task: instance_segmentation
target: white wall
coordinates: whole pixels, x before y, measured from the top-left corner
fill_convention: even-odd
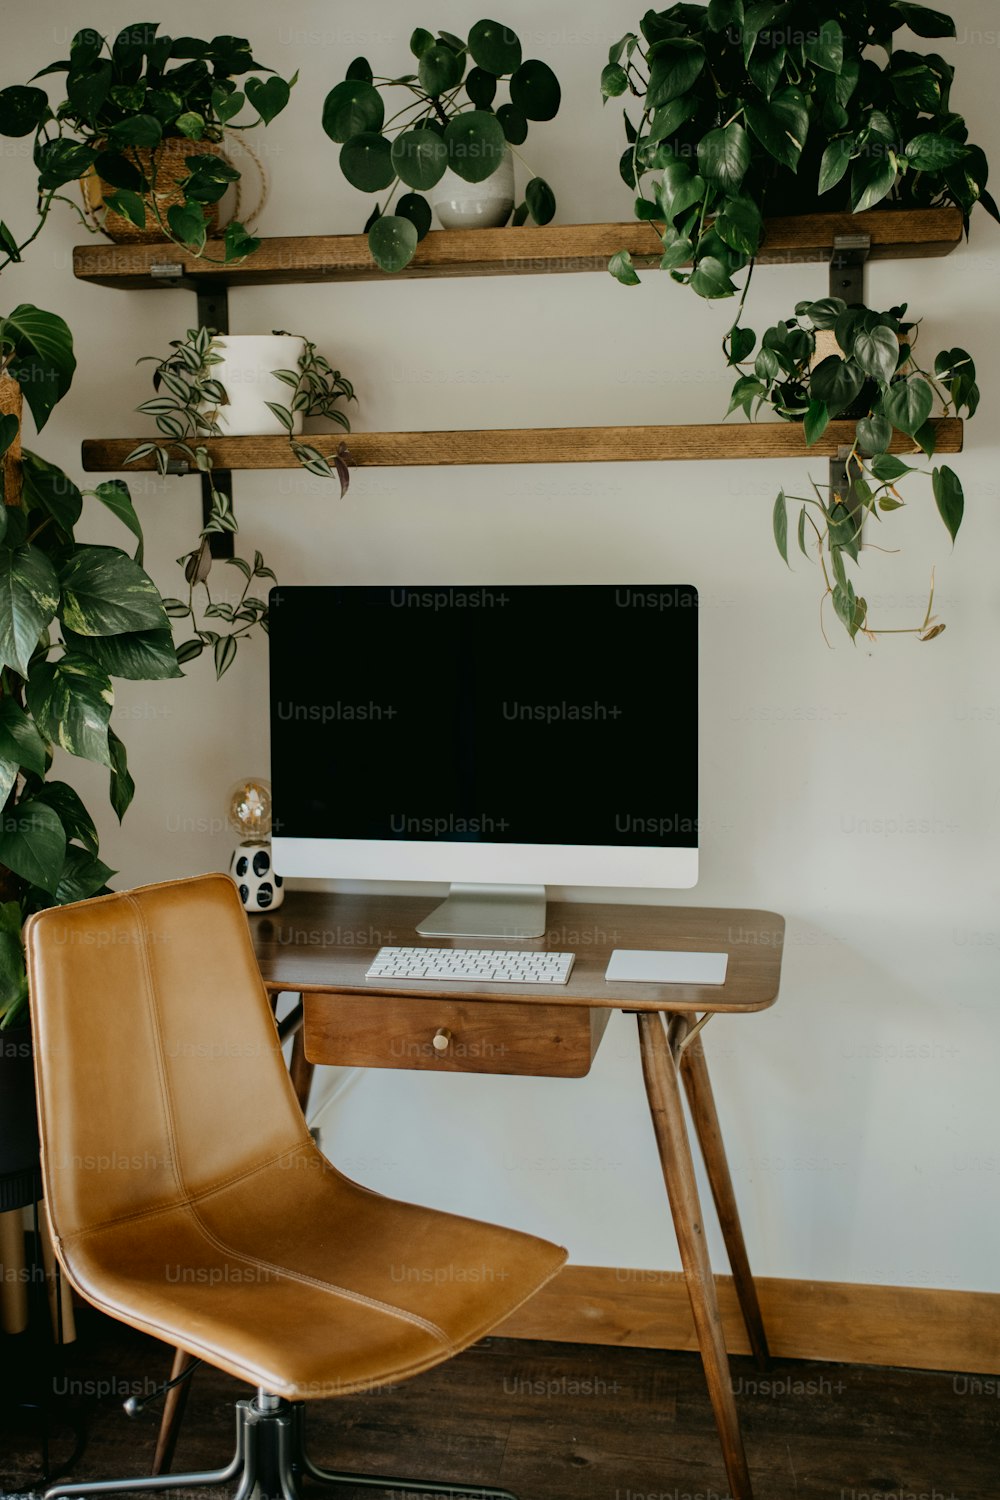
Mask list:
[[[997,755],[1000,748],[997,390],[996,292],[1000,230],[980,214],[969,245],[945,261],[880,263],[870,270],[869,300],[878,307],[905,298],[924,321],[925,349],[966,344],[980,362],[985,403],[960,460],[968,517],[953,555],[927,492],[884,528],[901,556],[866,556],[863,581],[874,621],[905,627],[920,613],[933,564],[947,633],[927,647],[901,636],[852,649],[837,628],[830,651],[817,630],[815,573],[800,558],[788,574],[769,537],[773,494],[805,483],[805,465],[715,463],[358,472],[343,505],[321,481],[296,474],[237,475],[236,502],[246,547],[260,547],[286,582],[496,583],[541,581],[698,582],[703,597],[703,876],[696,893],[636,892],[635,900],[774,907],[789,919],[781,1002],[767,1015],[714,1020],[707,1039],[753,1262],[763,1275],[999,1290],[997,1194]],[[733,305],[708,306],[655,274],[633,291],[597,275],[247,289],[231,296],[232,330],[304,329],[353,377],[361,394],[358,428],[385,429],[715,421],[724,414],[728,382],[717,349]],[[615,1016],[590,1079],[578,1083],[368,1073],[327,1113],[326,1149],[373,1186],[533,1228],[568,1243],[575,1261],[635,1268],[678,1264],[644,1107],[632,1024]],[[230,783],[267,767],[266,652],[255,645],[218,686],[204,660],[181,683],[120,685],[118,718],[140,791],[122,829],[102,811],[104,852],[126,884],[224,866],[231,842],[221,823]],[[357,232],[369,207],[343,180],[319,121],[322,98],[357,52],[399,71],[416,21],[464,32],[481,14],[468,0],[442,0],[419,15],[400,0],[174,2],[145,8],[173,32],[237,31],[284,74],[302,68],[292,107],[260,139],[273,178],[265,234]],[[195,318],[186,293],[125,293],[75,283],[69,256],[82,231],[63,207],[24,267],[7,272],[5,305],[29,299],[62,312],[74,328],[81,370],[39,448],[75,470],[81,437],[140,433],[136,357],[160,350]],[[564,105],[555,123],[532,128],[529,159],[557,190],[560,223],[628,218],[630,196],[617,177],[620,115],[599,103],[597,80],[608,43],[639,18],[622,0],[508,0],[498,12],[563,79]],[[71,33],[85,21],[111,31],[134,18],[132,0],[39,0],[4,10],[4,84],[65,53]],[[961,38],[940,48],[960,69],[955,101],[998,161],[996,16],[990,0],[950,0]],[[195,480],[133,482],[149,538],[148,559],[161,588],[180,592],[173,560],[192,543],[201,506]],[[823,266],[759,270],[749,320],[759,329],[827,286]],[[24,143],[4,142],[4,218],[23,226],[30,212],[32,174]],[[105,776],[76,762],[66,770],[100,810]],[[118,539],[112,522],[93,516],[93,539]]]

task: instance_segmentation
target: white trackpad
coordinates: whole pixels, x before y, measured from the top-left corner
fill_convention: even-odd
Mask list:
[[[605,975],[606,981],[618,981],[660,984],[721,985],[725,982],[729,954],[714,952],[690,952],[655,950],[613,950]]]

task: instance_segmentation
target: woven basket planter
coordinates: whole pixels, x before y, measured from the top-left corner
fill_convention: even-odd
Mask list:
[[[155,192],[142,195],[146,210],[146,226],[141,228],[105,205],[103,199],[115,192],[114,187],[99,178],[93,168],[80,180],[85,208],[95,223],[114,243],[139,244],[163,241],[164,236],[151,200],[155,197],[155,206],[164,222],[170,207],[183,203],[184,195],[180,185],[188,176],[187,157],[199,154],[222,154],[221,143],[196,142],[184,137],[170,137],[152,148],[133,148],[130,154],[138,163],[146,179],[152,181],[155,163]],[[219,211],[218,204],[203,204],[207,219],[207,231],[210,236],[218,229]]]
[[[18,432],[13,443],[2,459],[3,467],[4,499],[7,506],[15,506],[20,503],[22,487],[21,454],[21,426],[23,406],[23,398],[20,384],[5,373],[0,379],[0,415],[14,415],[18,421]]]

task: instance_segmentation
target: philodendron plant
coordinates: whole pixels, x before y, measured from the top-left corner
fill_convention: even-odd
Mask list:
[[[924,38],[954,37],[953,18],[909,0],[769,0],[713,0],[708,4],[681,3],[644,15],[639,32],[629,32],[612,47],[600,82],[605,99],[629,94],[639,104],[637,123],[625,112],[627,147],[620,163],[623,180],[636,191],[635,213],[662,240],[661,266],[706,299],[733,295],[735,273],[753,261],[762,241],[765,215],[867,209],[881,203],[902,206],[958,205],[967,221],[977,201],[999,219],[997,206],[987,190],[987,159],[969,140],[964,118],[951,109],[952,68],[940,55],[897,47],[897,33],[905,27]],[[638,280],[627,250],[614,255],[608,269],[627,285]]]
[[[847,461],[848,485],[843,493],[812,482],[813,495],[793,496],[779,491],[773,511],[774,538],[782,558],[789,563],[789,503],[798,504],[797,539],[804,556],[815,551],[823,576],[824,594],[850,636],[913,633],[923,642],[939,635],[946,626],[932,617],[933,589],[924,622],[904,632],[882,630],[870,624],[866,600],[857,594],[845,564],[857,564],[864,541],[863,527],[904,506],[901,483],[923,470],[906,460],[921,453],[931,459],[935,450],[935,428],[931,418],[937,404],[942,415],[974,415],[980,401],[974,362],[966,351],[957,347],[937,354],[931,371],[922,366],[915,350],[918,324],[905,321],[906,305],[879,312],[832,297],[798,304],[795,316],[766,330],[751,367],[736,380],[729,409],[755,418],[763,407],[785,420],[803,422],[807,444],[816,444],[834,418],[847,416],[857,419]],[[964,495],[960,479],[948,465],[930,469],[931,488],[942,520],[953,543],[964,516]],[[757,343],[751,329],[734,330],[731,363],[748,365]]]
[[[161,439],[141,443],[128,454],[126,465],[153,454],[160,474],[166,474],[172,460],[182,459],[211,480],[214,465],[204,440],[224,436],[220,415],[230,398],[217,373],[222,360],[215,330],[204,327],[189,330],[184,339],[172,341],[167,357],[145,356],[138,363],[153,360],[155,397],[138,405],[137,411],[153,417]],[[239,531],[228,495],[211,485],[211,514],[193,550],[177,559],[187,584],[187,598],[167,598],[164,605],[170,617],[189,620],[194,634],[177,648],[177,659],[184,664],[211,648],[217,677],[223,676],[235,659],[239,643],[257,627],[268,631],[267,601],[250,592],[254,579],[276,579],[258,550],[252,563],[238,556],[224,560],[244,577],[241,593],[234,602],[212,597],[209,579],[213,561],[209,540],[213,533]],[[350,453],[343,440],[327,455],[294,431],[297,415],[333,420],[347,433],[351,423],[339,403],[356,400],[353,384],[329,363],[312,342],[302,337],[303,350],[295,368],[272,371],[274,378],[289,389],[288,403],[265,402],[288,436],[289,445],[300,465],[310,473],[338,480],[342,499],[348,490]]]
[[[248,40],[223,34],[208,41],[160,34],[158,22],[140,22],[124,27],[111,42],[94,28],[79,29],[72,40],[69,57],[44,66],[34,77],[65,74],[64,93],[53,108],[45,91],[31,83],[0,90],[0,134],[13,137],[34,136],[34,159],[38,174],[39,229],[62,188],[93,170],[106,189],[103,202],[110,211],[139,228],[153,227],[197,256],[204,254],[208,224],[207,207],[216,204],[241,173],[216,150],[226,131],[243,131],[272,121],[286,106],[296,76],[287,81],[254,59]],[[159,148],[170,141],[191,143],[178,200],[162,211],[158,200]],[[246,257],[260,243],[235,221],[224,230],[224,260]],[[7,254],[16,242],[9,234],[2,242]],[[248,120],[241,115],[247,105],[253,114]]]
[[[470,184],[484,181],[504,162],[508,149],[523,161],[518,149],[526,139],[530,121],[548,121],[556,115],[562,97],[558,80],[547,64],[537,59],[523,60],[521,43],[510,27],[485,19],[473,25],[467,41],[448,32],[416,28],[409,43],[418,71],[395,77],[375,76],[367,58],[359,57],[350,64],[346,78],[327,94],[323,111],[323,129],[340,146],[340,168],[351,185],[366,193],[388,192],[384,201],[376,206],[366,226],[372,257],[384,271],[395,272],[407,265],[432,221],[432,209],[424,194],[435,187],[448,168]],[[551,222],[556,202],[549,184],[532,172],[523,201],[514,211],[512,223],[523,224],[529,216],[538,224]],[[387,117],[384,90],[401,90],[404,102]],[[509,102],[495,104],[500,83],[508,85]],[[407,189],[392,206],[401,185]]]
[[[162,598],[142,566],[142,531],[125,484],[113,480],[83,493],[63,471],[26,449],[20,460],[21,495],[4,494],[0,510],[0,865],[0,1029],[12,1025],[24,1014],[28,992],[19,930],[30,913],[100,893],[113,872],[102,860],[94,820],[72,785],[52,775],[55,747],[104,766],[110,775],[110,802],[121,819],[134,794],[124,745],[110,725],[115,699],[113,679],[154,680],[181,677]],[[23,380],[24,397],[39,430],[68,386],[75,364],[70,331],[58,316],[22,306],[0,323],[0,371]],[[119,547],[90,544],[77,537],[85,495],[94,496],[117,516],[137,542],[133,555]],[[17,416],[0,417],[4,452],[19,435]]]

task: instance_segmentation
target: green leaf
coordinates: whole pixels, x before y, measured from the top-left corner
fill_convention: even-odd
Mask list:
[[[860,419],[857,424],[856,435],[859,448],[864,453],[875,455],[883,453],[888,449],[892,439],[892,424],[883,415],[873,415]]]
[[[689,238],[678,235],[669,241],[659,264],[661,269],[671,271],[691,263],[694,255],[694,246]]]
[[[481,109],[489,109],[492,105],[495,98],[497,86],[497,79],[494,74],[479,67],[473,67],[465,79],[465,90],[468,97],[475,107]]]
[[[128,488],[124,481],[115,479],[98,485],[92,493],[104,505],[122,522],[137,540],[138,545],[134,557],[135,562],[141,566],[143,559],[144,544],[142,528],[134,508]]]
[[[684,162],[673,160],[664,165],[660,190],[666,218],[675,220],[689,208],[703,200],[707,188],[704,181],[700,176],[693,175]]]
[[[910,140],[905,149],[905,155],[910,166],[918,171],[935,173],[946,170],[960,160],[969,155],[969,147],[945,135],[928,132],[919,135]]]
[[[0,755],[4,760],[11,761],[18,767],[43,775],[47,767],[48,748],[36,725],[22,707],[9,697],[5,697],[0,700]]]
[[[290,96],[290,88],[288,83],[275,74],[264,80],[249,78],[245,85],[246,99],[257,112],[263,124],[268,125],[288,104]]]
[[[839,415],[859,394],[864,383],[864,375],[853,362],[846,361],[834,354],[825,359],[812,371],[810,381],[810,393],[813,399],[826,403],[831,418]]]
[[[422,239],[430,230],[432,222],[432,210],[427,200],[418,194],[411,193],[403,195],[397,202],[396,209],[397,216],[409,220],[416,229],[418,240]]]
[[[818,67],[834,74],[839,74],[842,70],[844,58],[844,35],[837,20],[828,20],[822,23],[816,36],[808,38],[804,44],[805,56]]]
[[[71,754],[106,765],[110,764],[108,744],[108,724],[114,701],[114,692],[109,678],[96,664],[84,656],[67,654],[54,663],[44,662],[37,664],[26,686],[27,706],[43,732]]]
[[[911,435],[915,434],[929,418],[933,405],[933,393],[928,383],[921,377],[914,375],[894,383],[882,399],[885,414],[895,427]]]
[[[783,491],[779,491],[774,506],[772,520],[774,537],[777,548],[786,565],[790,566],[788,556],[787,517],[786,497]]]
[[[89,657],[111,677],[143,681],[165,680],[183,676],[178,666],[177,657],[169,628],[160,628],[102,636],[87,636],[63,629],[67,650]]]
[[[956,33],[954,21],[952,17],[919,4],[911,3],[907,0],[893,0],[892,7],[915,34],[924,37],[954,37]]]
[[[527,183],[525,189],[525,198],[532,218],[538,225],[548,224],[554,216],[556,209],[556,201],[552,190],[546,181],[539,177],[533,177]]]
[[[650,109],[666,104],[688,92],[703,70],[706,60],[705,48],[693,38],[678,37],[659,46],[651,61],[649,81],[646,97],[646,108]]]
[[[0,322],[0,339],[14,345],[14,357],[9,372],[20,384],[38,431],[42,430],[54,406],[69,389],[76,366],[71,333],[63,318],[28,304],[20,304]]]
[[[82,496],[74,482],[61,470],[25,449],[22,455],[22,477],[24,498],[30,511],[37,509],[53,519],[66,538],[70,538],[82,511]]]
[[[729,346],[727,358],[727,365],[732,366],[737,365],[747,359],[754,349],[756,342],[756,334],[752,329],[738,327],[734,325],[727,336]]]
[[[412,54],[419,59],[426,51],[434,45],[435,39],[432,33],[424,28],[417,27],[411,35],[409,46]]]
[[[804,418],[804,432],[806,443],[811,446],[823,435],[830,421],[829,409],[823,401],[811,400]]]
[[[127,632],[167,628],[167,620],[158,589],[146,573],[122,551],[112,546],[78,546],[62,564],[59,575],[62,595],[59,617],[68,629],[87,636],[114,636]]]
[[[151,148],[159,144],[163,133],[160,121],[150,114],[139,114],[127,117],[110,126],[107,130],[107,139],[119,145],[143,148]]]
[[[608,263],[608,270],[621,283],[628,286],[640,284],[640,279],[633,266],[630,251],[622,250],[613,254]]]
[[[391,146],[388,140],[378,133],[368,131],[354,136],[342,146],[339,159],[341,169],[345,177],[351,185],[364,192],[377,192],[389,187],[396,175],[392,160]]]
[[[207,227],[204,211],[195,203],[171,205],[167,211],[167,221],[172,234],[185,246],[197,254],[204,246],[207,236]]]
[[[46,93],[39,88],[15,85],[0,90],[0,134],[7,137],[18,138],[32,134],[49,114],[49,101]]]
[[[758,250],[763,232],[763,220],[756,202],[749,196],[740,196],[726,201],[723,212],[719,214],[714,223],[714,229],[724,243],[741,255],[754,256]]]
[[[0,863],[24,879],[50,893],[56,889],[64,863],[66,848],[66,834],[54,809],[39,801],[28,799],[5,812],[0,822]]]
[[[176,127],[182,134],[190,139],[199,140],[203,138],[205,130],[205,120],[203,115],[194,111],[186,111],[177,117],[174,123]]]
[[[789,87],[777,94],[767,103],[752,103],[747,105],[746,118],[750,128],[771,156],[781,164],[791,169],[796,169],[805,143],[809,121],[807,105],[804,95],[797,88]]]
[[[76,840],[84,846],[88,852],[96,856],[99,851],[99,839],[94,821],[77,793],[69,784],[58,780],[47,780],[33,792],[34,800],[50,806],[57,814],[68,838]]]
[[[617,64],[609,63],[602,70],[600,82],[601,94],[604,99],[620,96],[626,92],[628,87],[628,76],[624,68]]]
[[[421,86],[430,97],[435,98],[460,85],[465,71],[465,57],[443,42],[437,42],[420,55],[418,66],[418,75]]]
[[[697,153],[699,170],[702,177],[719,185],[728,192],[735,192],[739,187],[749,167],[751,158],[750,144],[745,131],[737,121],[711,131],[700,140]]]
[[[906,464],[895,455],[888,453],[879,453],[870,464],[871,471],[877,479],[883,482],[892,482],[914,471],[911,467]]]
[[[448,149],[444,140],[435,133],[428,130],[409,130],[397,136],[391,145],[391,160],[395,172],[407,186],[426,192],[439,182],[448,164]]]
[[[830,141],[823,154],[820,168],[818,190],[820,196],[829,191],[843,179],[849,167],[853,150],[853,136],[843,136]]]
[[[521,64],[511,77],[509,86],[512,105],[529,121],[548,121],[557,114],[561,100],[561,89],[555,74],[545,63],[536,59],[529,59]]]
[[[933,490],[938,510],[953,542],[961,525],[964,513],[964,492],[959,478],[949,466],[943,466],[932,473]]]
[[[506,140],[511,145],[520,145],[526,140],[528,132],[528,122],[525,116],[511,104],[506,104],[499,107],[496,112],[496,117],[500,123]]]
[[[765,393],[765,387],[761,381],[751,376],[741,376],[734,385],[726,415],[730,414],[741,407],[749,419],[753,401]]]
[[[709,27],[716,32],[740,25],[744,19],[744,9],[743,0],[710,0],[707,17]]]
[[[899,359],[899,342],[895,332],[884,326],[877,326],[869,330],[860,329],[855,338],[851,357],[865,373],[887,385],[895,374]]]
[[[514,32],[496,21],[482,20],[473,26],[469,34],[469,49],[474,60],[480,67],[499,77],[512,73],[521,66],[522,56],[521,43]]]
[[[94,149],[66,139],[56,139],[36,148],[35,157],[39,169],[38,184],[40,191],[54,190],[84,175],[93,164],[97,154]]]
[[[410,218],[399,215],[385,215],[377,220],[368,231],[368,243],[373,258],[382,270],[394,273],[404,268],[412,258],[418,244],[418,231]]]
[[[724,264],[718,258],[711,256],[703,256],[698,262],[691,274],[689,284],[698,295],[707,299],[715,299],[732,295],[736,289]]]
[[[59,582],[49,558],[35,546],[28,544],[17,548],[0,547],[0,664],[12,667],[21,677],[27,677],[29,661],[41,634],[53,617],[59,602]]]
[[[237,641],[233,636],[229,635],[218,638],[214,644],[214,663],[218,680],[226,672],[236,658],[237,652]]]
[[[853,212],[861,212],[869,209],[884,199],[896,184],[897,170],[893,161],[881,155],[863,155],[855,161],[851,176],[851,203]]]
[[[385,119],[384,103],[380,94],[369,81],[361,79],[346,79],[327,94],[323,108],[322,125],[325,132],[334,142],[343,143],[360,134],[380,131]]]
[[[114,731],[109,729],[108,734],[108,746],[110,758],[110,780],[109,799],[117,817],[121,821],[134,796],[135,784],[128,770],[126,748]]]
[[[144,199],[137,193],[127,189],[118,189],[113,193],[104,197],[104,203],[112,211],[141,229],[146,228],[146,209]]]
[[[936,115],[940,111],[942,101],[941,84],[930,67],[918,62],[915,66],[893,68],[891,76],[892,89],[901,105],[917,112],[925,112]]]
[[[475,110],[451,118],[443,134],[449,168],[468,183],[479,183],[489,177],[506,159],[507,145],[501,124],[492,113]]]
[[[78,846],[70,845],[66,848],[64,861],[54,893],[55,905],[65,905],[75,901],[85,900],[101,892],[117,872],[98,858]]]
[[[803,555],[808,558],[808,553],[806,541],[806,509],[803,505],[799,514],[797,534],[799,548]]]

